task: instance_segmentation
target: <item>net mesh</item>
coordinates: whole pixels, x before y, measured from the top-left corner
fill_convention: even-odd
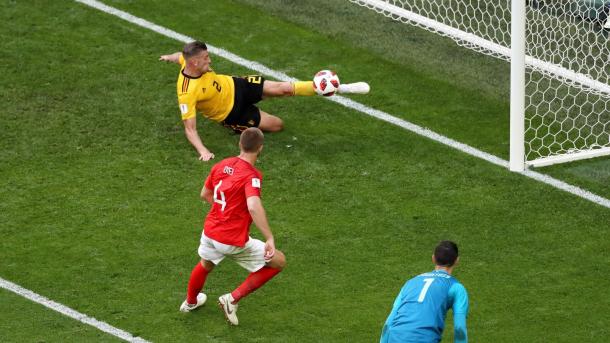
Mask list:
[[[605,28],[610,7],[610,1],[592,0],[529,0],[526,4],[526,69],[525,152],[527,161],[553,156],[610,147],[610,47],[608,41],[608,29]],[[510,36],[511,2],[506,0],[491,1],[469,0],[349,0],[354,3],[370,8],[395,20],[414,25],[450,38],[460,45],[473,50],[508,61],[510,60]]]

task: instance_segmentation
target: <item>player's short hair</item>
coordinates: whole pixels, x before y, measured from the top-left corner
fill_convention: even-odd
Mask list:
[[[184,58],[187,59],[197,55],[203,51],[207,51],[207,47],[206,44],[200,41],[192,41],[194,42],[186,43],[184,47],[182,53]]]
[[[441,241],[436,247],[434,251],[434,255],[436,263],[439,266],[450,267],[454,265],[457,259],[458,255],[458,249],[457,244],[451,241]]]
[[[242,151],[250,153],[257,152],[259,148],[263,145],[264,137],[263,132],[259,129],[255,127],[252,127],[245,130],[241,133],[240,140],[239,144]]]

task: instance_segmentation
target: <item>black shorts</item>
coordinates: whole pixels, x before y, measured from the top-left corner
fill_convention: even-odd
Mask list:
[[[234,104],[232,109],[225,120],[221,122],[225,127],[229,128],[238,133],[250,127],[258,127],[261,119],[260,110],[254,104],[258,103],[262,99],[264,78],[261,76],[253,75],[244,77],[233,77],[235,87]]]

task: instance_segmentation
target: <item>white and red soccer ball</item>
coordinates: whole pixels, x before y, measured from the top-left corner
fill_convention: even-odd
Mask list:
[[[334,72],[329,70],[322,70],[315,74],[313,81],[314,89],[317,94],[325,96],[331,96],[335,94],[339,87],[340,83],[338,75]]]

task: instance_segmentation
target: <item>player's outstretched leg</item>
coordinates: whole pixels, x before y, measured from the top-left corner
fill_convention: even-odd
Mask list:
[[[293,82],[283,81],[273,81],[265,80],[263,84],[263,98],[272,97],[278,97],[298,95],[315,95],[315,93],[311,94],[295,94],[295,88]],[[295,82],[298,83],[299,81]]]
[[[301,96],[312,96],[317,95],[313,81],[305,81],[283,82],[265,80],[263,87],[263,97]],[[370,90],[370,86],[365,82],[357,82],[353,83],[348,83],[340,84],[337,90],[338,93],[347,94],[367,94]]]
[[[367,94],[370,90],[370,86],[365,82],[358,82],[354,83],[344,83],[340,84],[337,90],[337,93],[348,94]],[[293,95],[304,96],[312,96],[317,94],[314,85],[314,81],[297,81],[293,83],[294,90],[293,91]]]

